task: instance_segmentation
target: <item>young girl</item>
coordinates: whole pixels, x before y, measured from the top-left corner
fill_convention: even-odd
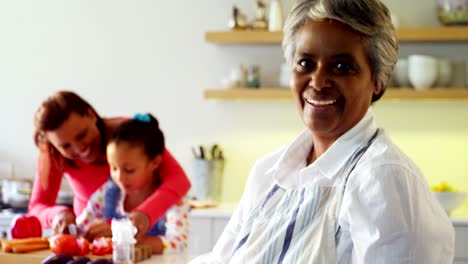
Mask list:
[[[111,235],[109,220],[106,216],[111,215],[115,218],[122,218],[146,200],[161,184],[161,179],[157,173],[157,169],[161,162],[164,145],[164,137],[162,132],[159,128],[158,121],[150,114],[138,115],[134,118],[123,123],[115,129],[108,142],[107,149],[107,157],[110,167],[111,179],[107,182],[93,194],[85,209],[81,215],[77,217],[77,223],[80,229],[88,230],[90,225],[94,226],[97,231]],[[144,244],[152,245],[153,254],[159,254],[171,252],[180,252],[185,249],[187,242],[188,220],[188,207],[181,202],[169,209],[166,213],[139,241]],[[108,197],[115,197],[118,202],[110,201]]]

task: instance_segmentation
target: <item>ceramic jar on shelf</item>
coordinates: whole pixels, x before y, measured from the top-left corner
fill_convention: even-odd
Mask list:
[[[283,29],[283,13],[282,6],[280,0],[272,0],[270,4],[269,11],[268,26],[268,30],[271,31],[282,31]]]

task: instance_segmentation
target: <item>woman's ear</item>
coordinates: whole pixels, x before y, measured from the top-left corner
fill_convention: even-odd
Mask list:
[[[150,165],[152,170],[156,170],[158,168],[162,161],[162,154],[155,156],[150,162]]]
[[[379,94],[382,90],[382,86],[380,82],[377,80],[376,79],[373,83],[373,94],[375,95]]]

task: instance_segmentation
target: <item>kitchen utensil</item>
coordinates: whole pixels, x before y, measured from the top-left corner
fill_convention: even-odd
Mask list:
[[[214,144],[211,148],[211,152],[210,150],[211,155],[211,159],[219,159],[219,152],[220,150],[217,144]]]
[[[468,1],[464,0],[437,0],[437,6],[438,18],[441,23],[445,25],[459,25],[468,24]]]
[[[205,151],[203,146],[200,145],[198,148],[199,150],[199,158],[201,159],[205,159],[206,157]]]
[[[211,160],[199,159],[193,159],[193,177],[192,181],[193,185],[192,195],[198,200],[207,201],[220,201],[222,188],[223,178],[224,164],[224,160],[218,159]]]

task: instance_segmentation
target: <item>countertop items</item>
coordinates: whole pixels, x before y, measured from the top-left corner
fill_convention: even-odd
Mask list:
[[[21,254],[8,253],[0,252],[0,263],[5,264],[30,263],[32,264],[36,263],[40,263],[46,257],[51,254],[51,250],[43,250],[29,253]],[[154,255],[150,258],[138,263],[141,264],[149,264],[153,263],[164,264],[186,264],[195,256],[191,256],[183,254],[173,254],[171,255]],[[99,258],[106,258],[111,259],[113,255],[107,255],[103,256],[99,256]],[[96,259],[96,256],[92,257]]]
[[[206,201],[215,202],[220,201],[222,189],[224,166],[224,156],[222,150],[218,144],[215,144],[207,148],[201,145],[192,148],[194,159],[192,160],[193,172],[191,176],[192,188],[190,191],[189,196],[193,199],[200,201]]]

